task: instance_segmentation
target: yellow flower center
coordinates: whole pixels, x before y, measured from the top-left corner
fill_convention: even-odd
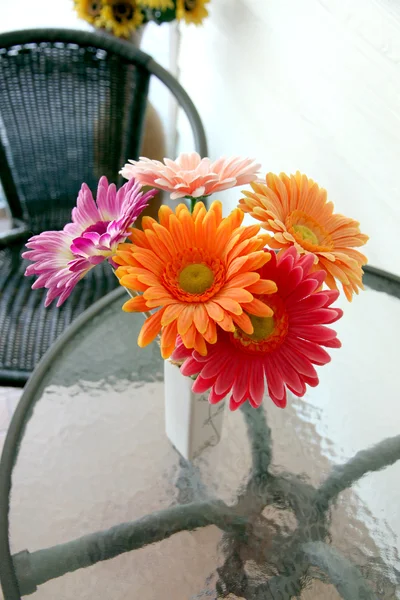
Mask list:
[[[317,237],[313,231],[311,229],[304,225],[293,225],[293,229],[297,235],[298,234],[304,240],[316,245],[320,242],[319,241]]]
[[[224,284],[226,279],[226,274],[224,264],[219,258],[209,254],[206,250],[193,247],[190,247],[179,253],[170,261],[166,264],[164,272],[161,277],[163,284],[175,298],[180,301],[192,303],[205,302],[216,294]]]
[[[128,21],[132,19],[134,14],[134,8],[130,3],[126,2],[118,2],[113,5],[113,11],[115,20],[119,23],[121,23],[124,21]]]
[[[253,315],[249,315],[249,317],[253,326],[254,330],[253,334],[247,336],[252,340],[257,341],[265,340],[270,337],[273,332],[275,328],[275,321],[274,317],[260,317]]]
[[[285,339],[289,329],[289,322],[284,303],[277,293],[266,296],[260,296],[259,299],[269,305],[275,313],[272,317],[258,317],[250,314],[248,315],[255,331],[250,335],[238,328],[231,336],[232,343],[241,350],[251,354],[265,354],[274,351],[279,348]]]
[[[193,10],[196,6],[196,4],[197,0],[185,0],[184,4],[186,12],[187,11],[189,11]]]
[[[197,263],[188,265],[180,272],[178,280],[179,282],[179,286],[186,292],[192,294],[202,294],[212,286],[214,282],[214,273],[209,267],[202,263],[198,264]]]
[[[88,13],[92,16],[97,16],[100,14],[101,10],[101,4],[100,0],[94,0],[88,3]]]
[[[288,232],[292,234],[298,244],[306,250],[313,252],[324,251],[329,251],[333,249],[333,242],[331,236],[325,228],[312,217],[304,212],[299,210],[295,210],[287,216],[285,222]]]

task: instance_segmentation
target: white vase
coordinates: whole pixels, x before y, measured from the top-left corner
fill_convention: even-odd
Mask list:
[[[225,405],[225,400],[213,406],[208,401],[208,393],[197,394],[192,391],[193,379],[182,375],[179,368],[165,359],[164,364],[165,408],[165,422],[167,435],[172,444],[185,459],[192,460],[198,456],[208,447],[217,445],[221,437],[223,422],[223,416]]]

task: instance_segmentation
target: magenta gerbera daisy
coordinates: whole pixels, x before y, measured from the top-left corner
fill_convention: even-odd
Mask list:
[[[286,404],[286,388],[299,397],[304,395],[307,385],[316,386],[319,381],[314,365],[324,365],[330,361],[330,356],[323,347],[339,348],[340,344],[335,331],[325,325],[336,322],[342,315],[341,309],[330,307],[340,293],[335,290],[319,290],[325,278],[325,271],[312,271],[313,255],[300,256],[293,247],[278,256],[271,252],[271,259],[260,271],[260,277],[276,282],[278,290],[275,294],[258,297],[273,310],[273,317],[257,317],[249,315],[255,331],[250,335],[237,328],[233,333],[218,330],[218,341],[214,345],[207,344],[207,356],[202,356],[197,352],[186,349],[179,338],[176,349],[172,356],[173,360],[182,362],[181,371],[185,376],[197,375],[192,391],[200,393],[210,390],[209,403],[218,403],[230,393],[230,409],[235,410],[247,400],[256,409],[262,402],[266,383],[271,400],[278,406],[284,408]]]
[[[101,177],[98,185],[96,201],[87,185],[83,183],[77,199],[77,205],[72,212],[72,223],[67,224],[62,231],[48,231],[30,238],[25,246],[30,249],[22,254],[23,258],[33,261],[27,268],[25,274],[39,276],[31,288],[35,289],[44,287],[49,290],[46,296],[45,307],[58,297],[57,307],[68,298],[76,284],[91,268],[115,254],[118,244],[124,241],[129,233],[129,229],[157,192],[153,190],[143,193],[141,185],[133,179],[117,190],[115,184],[109,184],[106,177]]]

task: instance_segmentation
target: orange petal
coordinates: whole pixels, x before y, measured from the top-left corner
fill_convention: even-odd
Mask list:
[[[117,247],[117,251],[127,251],[129,252],[133,249],[133,245],[131,243],[125,242],[120,242]]]
[[[116,260],[117,264],[122,264],[134,266],[137,264],[133,254],[132,251],[118,250],[117,251]],[[131,246],[132,250],[133,248],[132,243]]]
[[[205,356],[207,355],[207,348],[206,343],[203,336],[198,332],[197,331],[194,344],[194,348],[200,355]]]
[[[182,340],[186,348],[190,349],[194,347],[194,345],[196,337],[197,332],[195,327],[193,323],[189,328],[185,334],[181,335]]]
[[[123,266],[126,266],[127,263],[126,262],[121,256],[120,258],[117,254],[112,256],[113,260],[117,265]]]
[[[236,257],[244,255],[248,255],[254,251],[258,251],[264,247],[264,243],[262,239],[255,238],[248,240],[246,239],[242,241],[238,240],[235,246],[227,254],[227,263],[231,263]]]
[[[194,322],[195,326],[199,333],[203,335],[207,329],[209,320],[208,314],[203,304],[196,304],[194,312]]]
[[[162,326],[166,326],[168,325],[178,318],[179,314],[184,310],[185,306],[182,304],[176,303],[178,304],[172,304],[168,305],[165,309],[165,311],[161,322]]]
[[[353,290],[352,286],[343,285],[343,290],[348,301],[351,302],[352,302],[353,294]]]
[[[257,270],[263,266],[269,260],[268,253],[262,251],[258,251],[253,253],[249,255],[241,256],[233,260],[230,264],[228,268],[226,278],[230,279],[233,275],[248,271],[253,271]]]
[[[244,216],[244,214],[242,210],[238,208],[235,208],[230,214],[227,218],[229,221],[233,230],[237,229],[242,223]]]
[[[203,210],[206,210],[204,204],[201,202],[197,202],[195,205],[194,209],[192,214],[194,219],[197,219],[199,214],[203,212]]]
[[[253,294],[259,294],[257,295],[268,294],[272,294],[277,291],[277,287],[276,283],[270,280],[260,280],[247,288],[247,290]]]
[[[137,275],[131,274],[126,274],[128,275],[123,275],[119,280],[120,285],[121,285],[130,289],[135,290],[137,289],[138,280]],[[145,286],[145,289],[147,289],[147,286]]]
[[[218,325],[224,330],[230,332],[234,332],[235,328],[232,318],[227,312],[226,314],[225,312],[224,319],[218,322]]]
[[[211,204],[210,208],[214,213],[215,215],[217,227],[219,225],[222,220],[222,203],[219,201],[215,201]]]
[[[337,263],[332,263],[321,257],[320,262],[322,266],[334,277],[340,281],[344,285],[349,285],[350,282],[344,271],[341,269]]]
[[[115,274],[119,280],[120,279],[124,276],[130,273],[130,267],[124,266],[120,266],[116,269]],[[113,257],[114,259],[116,258],[114,257]]]
[[[241,330],[250,335],[254,332],[254,329],[250,319],[246,313],[242,313],[240,316],[235,315],[232,317],[234,322]]]
[[[186,247],[186,241],[182,224],[173,212],[170,218],[169,227],[171,234],[174,238],[176,246],[182,249]]]
[[[195,225],[195,243],[197,247],[201,248],[207,246],[207,241],[204,237],[203,232],[203,224],[204,218],[208,214],[204,206],[196,212]],[[196,203],[195,210],[199,205],[199,203]]]
[[[212,301],[209,301],[205,303],[205,307],[210,318],[211,319],[218,322],[221,321],[224,317],[225,313],[222,307],[218,304]]]
[[[151,249],[151,245],[150,245],[147,237],[145,232],[140,230],[136,228],[135,228],[131,230],[131,232],[129,238],[132,242],[135,247],[138,248],[143,248],[152,250]]]
[[[154,274],[150,272],[148,272],[144,274],[138,274],[137,277],[138,281],[146,285],[147,286],[152,286],[159,287],[159,282],[160,284],[159,278]]]
[[[128,312],[144,312],[148,310],[148,307],[144,298],[140,295],[141,296],[136,296],[125,302],[122,308],[123,311]]]
[[[181,222],[183,229],[185,238],[187,241],[186,246],[193,240],[195,233],[195,229],[193,220],[192,216],[189,212],[185,206],[186,210],[181,210],[178,216],[180,222]]]
[[[270,236],[266,243],[267,243],[270,248],[273,249],[280,249],[282,248],[282,244],[278,243],[274,238],[275,237]],[[291,244],[288,243],[284,244],[284,248],[288,248],[290,245]]]
[[[167,306],[173,304],[177,304],[179,303],[176,299],[171,296],[168,296],[167,293],[164,297],[160,297],[156,299],[147,299],[146,297],[147,306],[150,308],[156,308],[162,306],[166,307]]]
[[[175,213],[178,217],[181,213],[185,213],[190,214],[189,211],[188,207],[183,203],[179,203],[175,210]]]
[[[245,289],[239,288],[234,288],[226,289],[224,288],[219,292],[217,297],[214,297],[214,299],[218,303],[220,298],[229,298],[239,303],[239,304],[244,303],[250,302],[253,298],[251,293]],[[235,312],[230,309],[226,309],[232,312]]]
[[[243,247],[243,242],[240,246],[239,237],[240,239],[240,234],[235,232],[236,233],[231,235],[229,241],[225,246],[222,253],[222,258],[226,260],[229,264],[240,252]],[[239,244],[239,252],[236,254],[235,250]]]
[[[184,309],[180,314],[178,318],[178,333],[182,336],[186,333],[193,323],[195,305],[186,305]]]
[[[229,217],[223,220],[220,224],[217,229],[215,244],[214,250],[216,255],[221,255],[231,238],[232,229],[229,220],[228,222]]]
[[[154,274],[159,275],[164,271],[165,265],[162,259],[153,252],[153,251],[145,249],[142,249],[135,251],[134,256],[136,260],[140,265],[153,272]]]
[[[153,228],[154,231],[158,237],[163,243],[167,247],[168,251],[171,255],[171,256],[175,254],[177,250],[174,240],[170,232],[167,228],[160,225],[160,224],[156,223]]]
[[[245,304],[246,312],[261,317],[272,317],[273,313],[272,309],[257,298],[254,298],[252,302]]]
[[[159,219],[159,223],[163,226],[168,228],[170,220],[170,216],[175,214],[174,213],[170,207],[166,205],[162,205],[159,210],[158,213]]]
[[[207,330],[204,334],[205,339],[208,343],[212,344],[216,343],[217,339],[217,330],[215,322],[209,318]]]
[[[207,242],[208,250],[212,253],[214,253],[216,234],[217,228],[215,212],[210,209],[204,218],[203,223],[203,234],[204,238]]]
[[[160,285],[156,286],[153,286],[148,288],[144,293],[146,300],[156,300],[163,297],[168,297],[170,296],[169,292],[165,288]]]
[[[163,328],[161,339],[161,354],[163,359],[166,359],[170,357],[176,345],[177,329],[176,325],[176,321]]]
[[[254,237],[259,233],[260,229],[260,225],[256,224],[242,227],[237,231],[240,235],[240,242],[244,241],[245,240],[249,240]]]
[[[144,347],[151,343],[157,336],[160,331],[161,327],[161,320],[163,315],[164,309],[161,309],[148,318],[143,325],[138,337],[138,343],[139,347]]]
[[[148,288],[148,286],[144,284],[143,284],[137,280],[132,279],[129,284],[129,285],[124,283],[123,284],[121,279],[119,284],[128,289],[136,292],[140,292],[144,293]]]
[[[147,216],[144,216],[142,219],[141,224],[143,231],[152,230],[154,225],[155,223],[156,225],[157,221],[151,217]]]
[[[152,250],[155,255],[164,260],[169,260],[173,257],[167,245],[163,243],[159,236],[153,231],[148,230],[146,233],[148,238],[149,244],[151,244]]]
[[[223,297],[219,294],[213,297],[213,301],[219,304],[224,309],[234,314],[239,315],[242,313],[242,308],[238,302],[229,297]],[[246,305],[246,310],[247,308],[247,303]]]

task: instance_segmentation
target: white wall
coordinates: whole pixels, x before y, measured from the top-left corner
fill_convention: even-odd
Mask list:
[[[254,156],[262,162],[263,171],[293,171],[299,168],[327,189],[338,210],[361,221],[362,228],[371,238],[366,251],[372,264],[400,274],[400,251],[397,239],[400,222],[400,186],[398,177],[400,161],[400,4],[389,0],[213,0],[210,5],[210,17],[202,28],[182,27],[181,80],[197,105],[206,126],[211,156],[238,154]],[[238,193],[232,190],[223,196],[230,208],[236,204]]]
[[[262,163],[263,172],[301,170],[327,189],[339,212],[357,219],[370,239],[365,251],[373,265],[400,274],[400,182],[400,3],[389,0],[213,0],[210,7],[210,17],[201,28],[182,28],[180,63],[181,81],[197,105],[207,129],[210,155],[215,158],[221,155],[240,154],[255,157]],[[307,417],[330,450],[333,462],[341,462],[360,450],[400,431],[398,384],[396,380],[399,357],[400,302],[377,292],[366,292],[349,304],[343,300],[344,318],[336,325],[344,348],[332,352],[332,364],[319,370],[321,385],[307,393],[304,404],[308,406]],[[400,469],[398,465],[368,477],[356,489],[373,520],[367,524],[378,545],[388,544],[387,561],[400,568],[395,549],[400,537],[400,494],[398,485]],[[235,206],[241,190],[230,190],[220,196],[226,203],[226,212]],[[182,147],[188,146],[186,130],[181,127]],[[301,418],[302,402],[292,400]]]

